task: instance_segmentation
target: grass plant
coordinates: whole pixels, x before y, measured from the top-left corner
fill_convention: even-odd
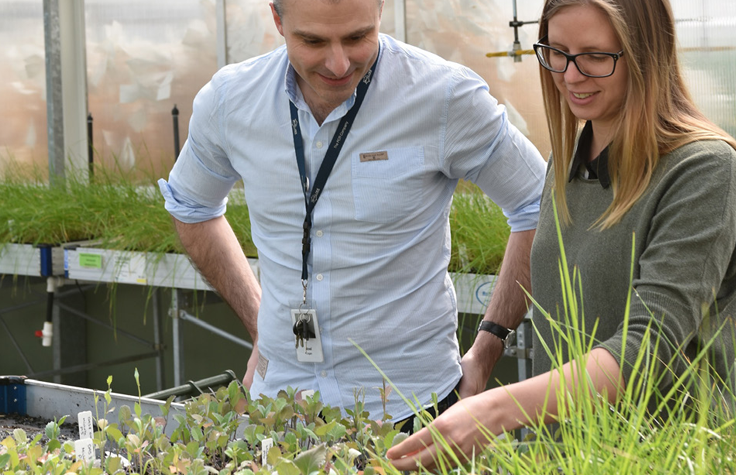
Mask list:
[[[75,178],[74,174],[59,185],[49,185],[39,178],[40,174],[34,171],[22,170],[7,170],[4,179],[0,184],[0,201],[4,204],[0,209],[0,243],[49,244],[54,245],[78,241],[94,240],[96,246],[109,249],[160,253],[183,252],[174,230],[170,216],[165,209],[154,178],[134,181],[129,174],[98,168],[91,183]],[[229,207],[226,216],[235,230],[247,255],[256,255],[251,239],[247,207],[236,202]]]
[[[455,272],[483,274],[496,274],[500,268],[510,230],[502,210],[494,203],[476,186],[466,182],[454,196],[450,217],[452,239],[450,271]]]
[[[91,182],[75,178],[78,174],[71,173],[62,185],[48,185],[42,171],[8,166],[0,187],[0,243],[57,244],[86,240],[99,241],[97,246],[109,249],[164,253],[183,251],[173,229],[171,218],[164,208],[156,183],[156,176],[135,171],[125,172],[116,167],[109,169],[98,167]],[[453,236],[450,270],[456,272],[469,272],[481,274],[494,274],[500,266],[509,232],[508,226],[501,210],[472,185],[465,184],[462,192],[456,193],[450,218]],[[256,249],[251,239],[249,215],[240,190],[236,189],[232,192],[226,216],[248,257],[257,257]]]

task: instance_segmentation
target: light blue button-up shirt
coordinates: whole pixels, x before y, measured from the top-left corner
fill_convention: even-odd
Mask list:
[[[318,390],[325,404],[353,409],[356,391],[364,390],[366,408],[375,419],[384,415],[379,390],[383,377],[350,341],[360,346],[407,397],[429,404],[433,392],[443,399],[461,378],[460,355],[456,336],[457,308],[455,292],[447,268],[450,258],[450,209],[453,192],[460,177],[475,183],[502,207],[514,232],[536,228],[545,164],[535,147],[509,122],[505,110],[489,93],[485,81],[468,69],[381,34],[379,62],[371,86],[313,214],[308,296],[317,311],[324,353],[323,363],[298,363],[290,311],[302,300],[301,269],[302,235],[305,207],[291,133],[289,98],[298,108],[304,144],[307,173],[312,183],[340,119],[354,103],[354,95],[332,112],[320,127],[297,86],[284,46],[270,53],[220,70],[196,97],[187,140],[167,182],[159,181],[168,211],[179,220],[193,224],[224,214],[229,190],[241,178],[250,215],[252,238],[259,251],[262,297],[258,319],[259,351],[268,363],[265,378],[256,373],[251,391],[273,396],[284,387]],[[412,412],[396,394],[391,394],[385,409],[398,421]],[[360,154],[385,151],[386,160],[365,160]]]

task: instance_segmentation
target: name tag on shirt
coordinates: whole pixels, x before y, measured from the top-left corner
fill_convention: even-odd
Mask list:
[[[388,160],[388,155],[387,151],[382,151],[378,152],[362,153],[358,156],[360,157],[360,162],[366,162],[377,161]]]
[[[310,316],[308,323],[310,330],[315,336],[297,343],[296,348],[296,354],[298,362],[316,363],[320,363],[324,360],[319,327],[316,312],[314,309],[305,310],[291,309],[292,324],[296,324],[297,320],[303,312]]]

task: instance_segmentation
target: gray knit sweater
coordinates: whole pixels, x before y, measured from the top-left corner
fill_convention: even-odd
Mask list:
[[[588,180],[579,175],[567,184],[567,200],[572,220],[572,225],[562,225],[562,237],[571,275],[575,268],[579,281],[575,286],[581,316],[578,321],[588,337],[596,326],[594,346],[602,346],[619,359],[627,385],[643,377],[642,371],[634,375],[633,368],[650,326],[648,356],[655,356],[658,386],[663,395],[672,385],[673,375],[681,375],[703,345],[711,342],[716,329],[724,327],[711,344],[708,356],[718,375],[733,388],[736,370],[734,357],[736,298],[736,152],[723,141],[703,141],[686,145],[662,157],[647,190],[618,224],[607,230],[589,229],[612,202],[612,189],[603,189],[598,180]],[[554,181],[554,172],[550,166],[542,200],[540,220],[532,250],[532,285],[534,299],[564,327],[565,315],[559,267],[560,251],[550,191]],[[564,361],[568,360],[567,347],[540,311],[534,310],[534,323],[539,333],[534,335],[533,374],[545,373],[553,367],[540,339],[554,352],[561,348]],[[632,259],[633,240],[633,288],[625,347],[623,352],[623,330]]]

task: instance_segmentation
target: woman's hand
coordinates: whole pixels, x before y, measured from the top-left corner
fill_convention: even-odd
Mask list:
[[[430,470],[436,467],[439,457],[446,459],[451,466],[466,462],[473,451],[491,444],[495,436],[533,423],[551,423],[556,419],[558,412],[558,393],[561,389],[560,381],[563,377],[566,382],[562,389],[576,395],[579,373],[573,366],[576,362],[563,365],[561,369],[538,375],[520,382],[492,389],[460,401],[451,407],[431,424],[388,451],[386,456],[398,470],[413,470],[420,466]],[[586,376],[586,389],[605,396],[609,402],[614,403],[626,385],[617,361],[606,349],[596,348],[584,356]]]
[[[440,455],[452,466],[467,462],[474,452],[479,453],[481,449],[491,444],[495,436],[516,427],[503,426],[509,418],[508,413],[503,416],[503,408],[510,402],[515,406],[511,398],[503,388],[496,388],[462,400],[452,406],[429,425],[388,451],[387,456],[393,465],[400,470],[415,470],[419,467],[431,470],[437,467]]]

